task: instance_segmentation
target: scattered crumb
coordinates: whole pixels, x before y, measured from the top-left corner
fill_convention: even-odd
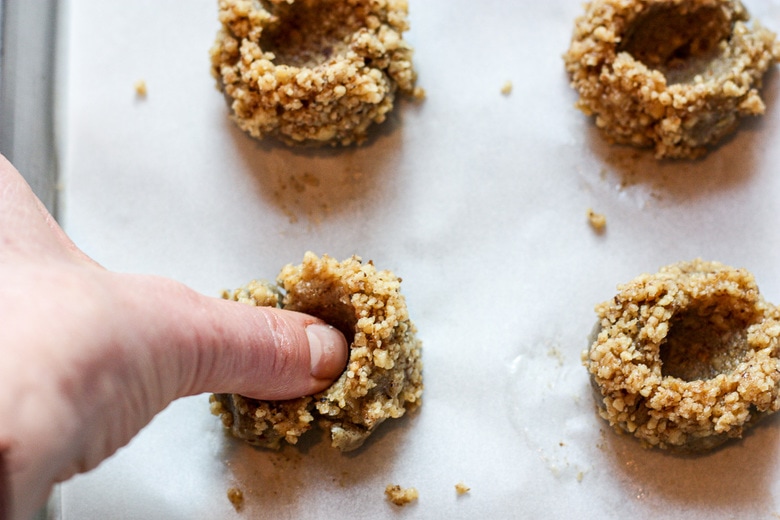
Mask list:
[[[422,101],[426,99],[427,94],[424,88],[420,87],[415,87],[412,93],[412,98],[416,101]]]
[[[590,207],[587,212],[588,220],[592,228],[597,232],[603,232],[606,226],[607,221],[605,215],[594,212]]]
[[[584,473],[583,471],[579,471],[577,475],[577,482],[580,483],[583,481],[584,477]]]
[[[508,95],[512,93],[513,85],[511,81],[506,81],[508,82],[505,82],[501,89],[501,93],[504,95]]]
[[[405,489],[398,485],[388,484],[385,490],[385,494],[392,503],[398,506],[404,506],[418,499],[419,495],[418,491],[414,488],[407,488]]]
[[[232,487],[227,490],[227,496],[230,501],[236,510],[237,512],[242,508],[244,500],[244,496],[242,490]]]
[[[466,494],[470,492],[470,487],[466,486],[463,482],[459,482],[459,483],[455,485],[455,489],[458,495],[461,496]]]
[[[147,86],[145,81],[144,80],[140,80],[135,83],[134,88],[137,96],[140,97],[146,97],[147,95]]]

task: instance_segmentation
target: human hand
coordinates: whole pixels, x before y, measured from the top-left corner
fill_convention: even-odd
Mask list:
[[[174,398],[206,392],[239,393],[253,398],[273,400],[293,398],[323,390],[342,373],[347,361],[347,344],[342,334],[312,316],[269,308],[259,308],[203,296],[174,281],[156,277],[111,273],[92,261],[69,240],[10,163],[0,155],[0,409],[0,520],[29,518],[44,502],[54,484],[93,468],[125,444]]]

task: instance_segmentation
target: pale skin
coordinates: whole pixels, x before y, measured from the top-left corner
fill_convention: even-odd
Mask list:
[[[174,281],[158,277],[115,273],[103,268],[80,251],[62,231],[11,164],[0,155],[0,520],[26,520],[44,503],[53,485],[94,467],[125,444],[174,399],[206,392],[238,393],[261,399],[287,399],[322,391],[344,370],[349,349],[343,335],[314,317],[293,312],[254,307],[204,296]]]

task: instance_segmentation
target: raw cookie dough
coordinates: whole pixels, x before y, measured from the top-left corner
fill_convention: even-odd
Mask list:
[[[595,307],[600,320],[591,348],[583,354],[583,361],[590,374],[601,416],[618,432],[626,432],[641,440],[644,445],[683,451],[699,451],[711,449],[732,438],[739,437],[759,419],[780,409],[780,311],[761,297],[752,275],[743,269],[736,269],[714,262],[695,260],[665,267],[653,275],[645,274],[618,288],[619,292],[614,298]]]
[[[216,394],[211,397],[212,411],[234,435],[258,446],[278,448],[282,440],[292,444],[316,422],[330,433],[333,446],[343,451],[359,448],[377,426],[389,418],[398,418],[420,406],[423,387],[422,378],[421,343],[415,336],[416,329],[409,318],[405,301],[400,292],[400,279],[387,270],[377,271],[372,262],[364,263],[356,256],[340,262],[326,255],[321,258],[308,252],[301,265],[284,267],[278,277],[279,288],[265,282],[253,281],[244,288],[224,295],[228,299],[259,306],[276,306],[313,315],[338,328],[351,341],[348,365],[340,378],[324,392],[295,400],[273,402],[256,400],[233,394]]]
[[[595,116],[596,125],[610,141],[640,147],[654,147],[657,158],[694,158],[703,155],[707,149],[735,130],[741,116],[764,114],[765,106],[759,94],[763,75],[774,61],[780,59],[780,46],[773,33],[757,24],[748,25],[749,15],[739,0],[594,0],[585,5],[586,13],[577,19],[570,47],[564,58],[572,85],[580,94],[577,105],[585,114]]]
[[[409,28],[407,0],[219,0],[219,17],[222,27],[211,50],[212,72],[232,109],[234,122],[255,138],[274,136],[288,143],[347,145],[364,141],[371,123],[381,123],[392,109],[397,92],[421,97],[421,90],[416,90],[411,48],[401,35]]]

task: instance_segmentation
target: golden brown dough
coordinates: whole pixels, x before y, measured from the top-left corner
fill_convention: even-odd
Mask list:
[[[590,374],[599,405],[599,413],[617,432],[626,432],[641,440],[644,445],[684,451],[700,451],[713,448],[732,438],[739,437],[760,418],[780,409],[780,311],[761,297],[752,275],[743,269],[736,269],[714,262],[695,260],[665,267],[653,275],[645,274],[618,288],[619,292],[614,298],[597,306],[596,310],[600,320],[595,338],[589,350],[583,353],[583,361]]]
[[[364,140],[370,124],[383,122],[393,107],[396,93],[421,96],[414,86],[416,77],[412,65],[412,49],[402,37],[407,28],[408,0],[219,0],[219,17],[222,27],[211,50],[212,72],[230,104],[235,122],[254,137],[275,136],[288,143],[326,143],[347,145]]]
[[[586,114],[595,116],[596,125],[610,141],[640,147],[654,147],[657,158],[694,158],[706,153],[707,148],[735,130],[740,116],[763,114],[765,107],[759,93],[762,77],[774,60],[780,59],[780,46],[775,39],[775,34],[757,24],[748,26],[749,15],[739,0],[594,0],[587,4],[585,14],[577,19],[570,47],[563,58],[573,86],[580,94],[577,106]]]
[[[328,389],[312,397],[277,402],[261,401],[233,394],[214,394],[211,399],[213,414],[221,416],[224,425],[236,436],[263,447],[278,448],[282,440],[292,444],[316,422],[331,433],[332,445],[345,452],[359,448],[377,426],[389,418],[398,418],[420,406],[423,387],[422,380],[421,342],[415,337],[416,330],[409,318],[405,301],[400,292],[400,279],[388,271],[378,271],[371,262],[364,263],[356,256],[340,262],[326,255],[321,258],[307,252],[301,265],[284,267],[277,280],[280,288],[265,282],[252,282],[242,289],[224,294],[226,298],[253,305],[276,306],[313,315],[338,328],[351,340],[348,366],[340,378]]]

